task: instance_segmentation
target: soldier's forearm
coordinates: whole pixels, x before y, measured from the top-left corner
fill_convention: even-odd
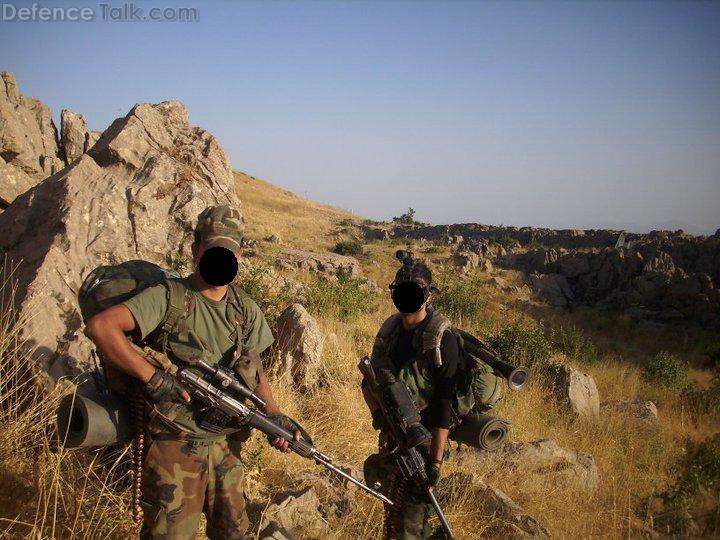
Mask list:
[[[449,429],[436,427],[432,429],[432,436],[430,454],[430,458],[434,461],[442,461],[447,443],[449,433]]]
[[[262,370],[259,375],[259,381],[254,393],[266,402],[264,413],[271,414],[280,413],[279,408],[275,400],[268,380],[264,372]]]
[[[119,369],[131,376],[140,380],[144,383],[148,382],[156,370],[145,358],[134,350],[131,343],[122,330],[100,321],[92,322],[87,327],[87,333],[107,360]]]

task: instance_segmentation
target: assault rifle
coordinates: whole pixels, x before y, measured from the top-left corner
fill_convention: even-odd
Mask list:
[[[200,375],[188,367],[178,372],[178,379],[185,387],[190,395],[204,403],[213,415],[227,416],[236,424],[246,424],[265,433],[271,439],[279,437],[288,441],[290,449],[302,457],[310,459],[332,471],[369,494],[389,505],[394,504],[391,500],[353,477],[332,463],[331,458],[317,450],[311,443],[304,439],[295,440],[293,433],[277,424],[273,419],[256,408],[246,406],[241,400],[248,399],[258,406],[265,406],[264,401],[241,383],[229,369],[211,365],[199,359],[192,367],[198,367],[204,374]],[[243,399],[237,399],[233,394],[237,395]],[[218,388],[216,383],[224,389]]]
[[[383,418],[395,445],[387,455],[394,460],[400,473],[405,480],[415,484],[424,491],[440,520],[443,531],[449,540],[454,540],[454,535],[449,523],[436,498],[427,475],[425,460],[416,447],[432,437],[425,427],[419,422],[420,416],[410,397],[407,387],[402,382],[398,381],[386,370],[378,370],[377,375],[367,356],[360,360],[358,367],[368,385],[370,391],[379,406]]]

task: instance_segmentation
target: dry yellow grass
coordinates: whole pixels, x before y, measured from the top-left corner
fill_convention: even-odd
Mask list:
[[[264,181],[240,172],[235,172],[236,188],[243,204],[243,211],[247,224],[247,233],[250,238],[260,240],[272,234],[278,235],[284,244],[301,249],[329,249],[339,240],[344,237],[343,229],[358,223],[362,220],[351,213],[305,199]]]
[[[702,441],[720,430],[717,416],[706,414],[692,415],[675,393],[646,383],[638,364],[659,348],[669,349],[699,365],[702,349],[712,336],[692,326],[675,332],[639,327],[624,318],[591,310],[564,313],[545,307],[526,289],[511,293],[501,292],[488,283],[489,275],[477,274],[478,294],[484,299],[482,320],[462,321],[485,333],[494,333],[509,324],[522,320],[579,327],[602,349],[601,361],[590,366],[572,358],[562,358],[594,376],[602,399],[652,399],[657,403],[662,421],[660,429],[646,429],[617,414],[608,414],[593,423],[570,420],[552,406],[545,388],[536,381],[523,393],[507,394],[497,413],[512,421],[511,438],[519,442],[550,438],[565,448],[594,455],[601,485],[592,497],[576,496],[539,479],[522,485],[510,470],[476,470],[469,461],[450,460],[445,467],[446,475],[456,470],[478,474],[487,482],[509,493],[558,538],[615,538],[640,536],[651,517],[641,511],[643,504],[672,486],[680,472],[678,467],[689,441]],[[128,537],[132,532],[125,488],[114,489],[112,476],[84,453],[52,453],[46,436],[27,429],[30,424],[46,426],[52,421],[52,408],[47,403],[30,416],[3,417],[0,435],[1,481],[19,495],[13,498],[0,494],[0,530],[8,537]],[[300,421],[313,435],[317,446],[340,463],[360,467],[364,459],[376,449],[376,438],[359,389],[358,358],[370,352],[371,341],[380,323],[393,309],[389,299],[381,292],[376,310],[345,321],[324,314],[317,317],[326,337],[321,378],[323,384],[309,393],[299,393],[287,379],[273,380],[273,389],[283,410]],[[359,235],[357,218],[345,212],[299,198],[265,182],[237,172],[236,178],[251,239],[277,233],[285,246],[325,251],[340,239]],[[277,493],[309,484],[324,474],[316,465],[295,455],[282,455],[270,449],[257,433],[245,447],[249,492],[260,511],[254,514],[253,533],[258,534],[258,517]],[[353,490],[351,510],[341,517],[330,515],[325,538],[381,538],[382,505],[374,500]],[[392,252],[405,246],[405,242],[369,242],[359,259],[364,273],[384,290],[397,268]],[[482,513],[473,499],[458,493],[445,510],[460,539],[476,538],[493,518]],[[436,271],[440,287],[453,277],[448,247],[412,244],[416,252],[428,259]],[[33,460],[20,450],[15,433],[32,432]],[[272,264],[274,244],[261,244],[259,264]],[[499,271],[511,284],[522,285],[518,273]],[[308,282],[309,276],[292,276]],[[706,375],[698,368],[698,379]]]

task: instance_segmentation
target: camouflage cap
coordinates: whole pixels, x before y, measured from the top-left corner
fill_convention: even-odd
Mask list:
[[[198,221],[195,230],[199,235],[207,248],[216,247],[224,247],[232,251],[236,252],[240,250],[242,246],[244,227],[244,222],[238,210],[225,205],[208,207],[199,214]]]

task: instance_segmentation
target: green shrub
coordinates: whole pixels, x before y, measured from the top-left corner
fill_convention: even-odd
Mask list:
[[[279,283],[277,274],[267,267],[263,266],[243,266],[239,268],[237,280],[241,287],[261,308],[268,322],[272,324],[294,295],[293,291],[289,283]]]
[[[550,365],[551,345],[542,328],[538,326],[528,328],[519,324],[515,324],[504,329],[490,340],[491,345],[500,355],[506,361],[531,367],[541,368]]]
[[[688,369],[685,363],[675,356],[667,351],[659,351],[650,361],[646,363],[643,369],[643,374],[646,380],[666,388],[675,389],[683,389],[687,384],[687,375]]]
[[[342,255],[356,256],[363,254],[363,245],[359,241],[355,240],[347,240],[338,242],[333,249],[333,252]]]
[[[318,315],[334,316],[343,321],[348,321],[363,313],[373,313],[377,308],[377,297],[375,293],[367,288],[362,280],[340,276],[337,282],[333,282],[318,278],[311,282],[306,288],[306,297],[308,309]]]
[[[706,355],[709,359],[713,368],[720,371],[720,343],[715,343],[709,347],[706,351]]]
[[[550,338],[555,349],[572,358],[589,363],[597,362],[599,358],[599,354],[594,344],[590,339],[586,337],[581,329],[574,326],[566,327],[553,328]]]
[[[512,249],[517,246],[518,241],[508,234],[496,237],[492,240],[497,244],[508,250]]]
[[[433,295],[433,305],[453,321],[459,324],[463,321],[477,321],[481,316],[486,306],[486,302],[481,296],[479,287],[480,283],[477,279],[459,280],[452,280],[443,287],[441,291]]]
[[[705,493],[704,498],[713,497],[717,498],[720,494],[720,435],[716,435],[711,439],[701,442],[691,449],[683,465],[683,470],[678,481],[668,497],[671,508],[677,513],[684,514],[692,510],[694,499],[701,491]],[[720,525],[720,513],[712,512],[706,515],[698,516],[705,530],[716,531]]]
[[[411,224],[415,223],[414,216],[416,212],[413,208],[408,208],[407,212],[399,216],[393,217],[392,221],[399,223],[406,224]]]
[[[527,250],[529,251],[544,250],[545,246],[538,241],[537,239],[533,238],[526,246]]]

